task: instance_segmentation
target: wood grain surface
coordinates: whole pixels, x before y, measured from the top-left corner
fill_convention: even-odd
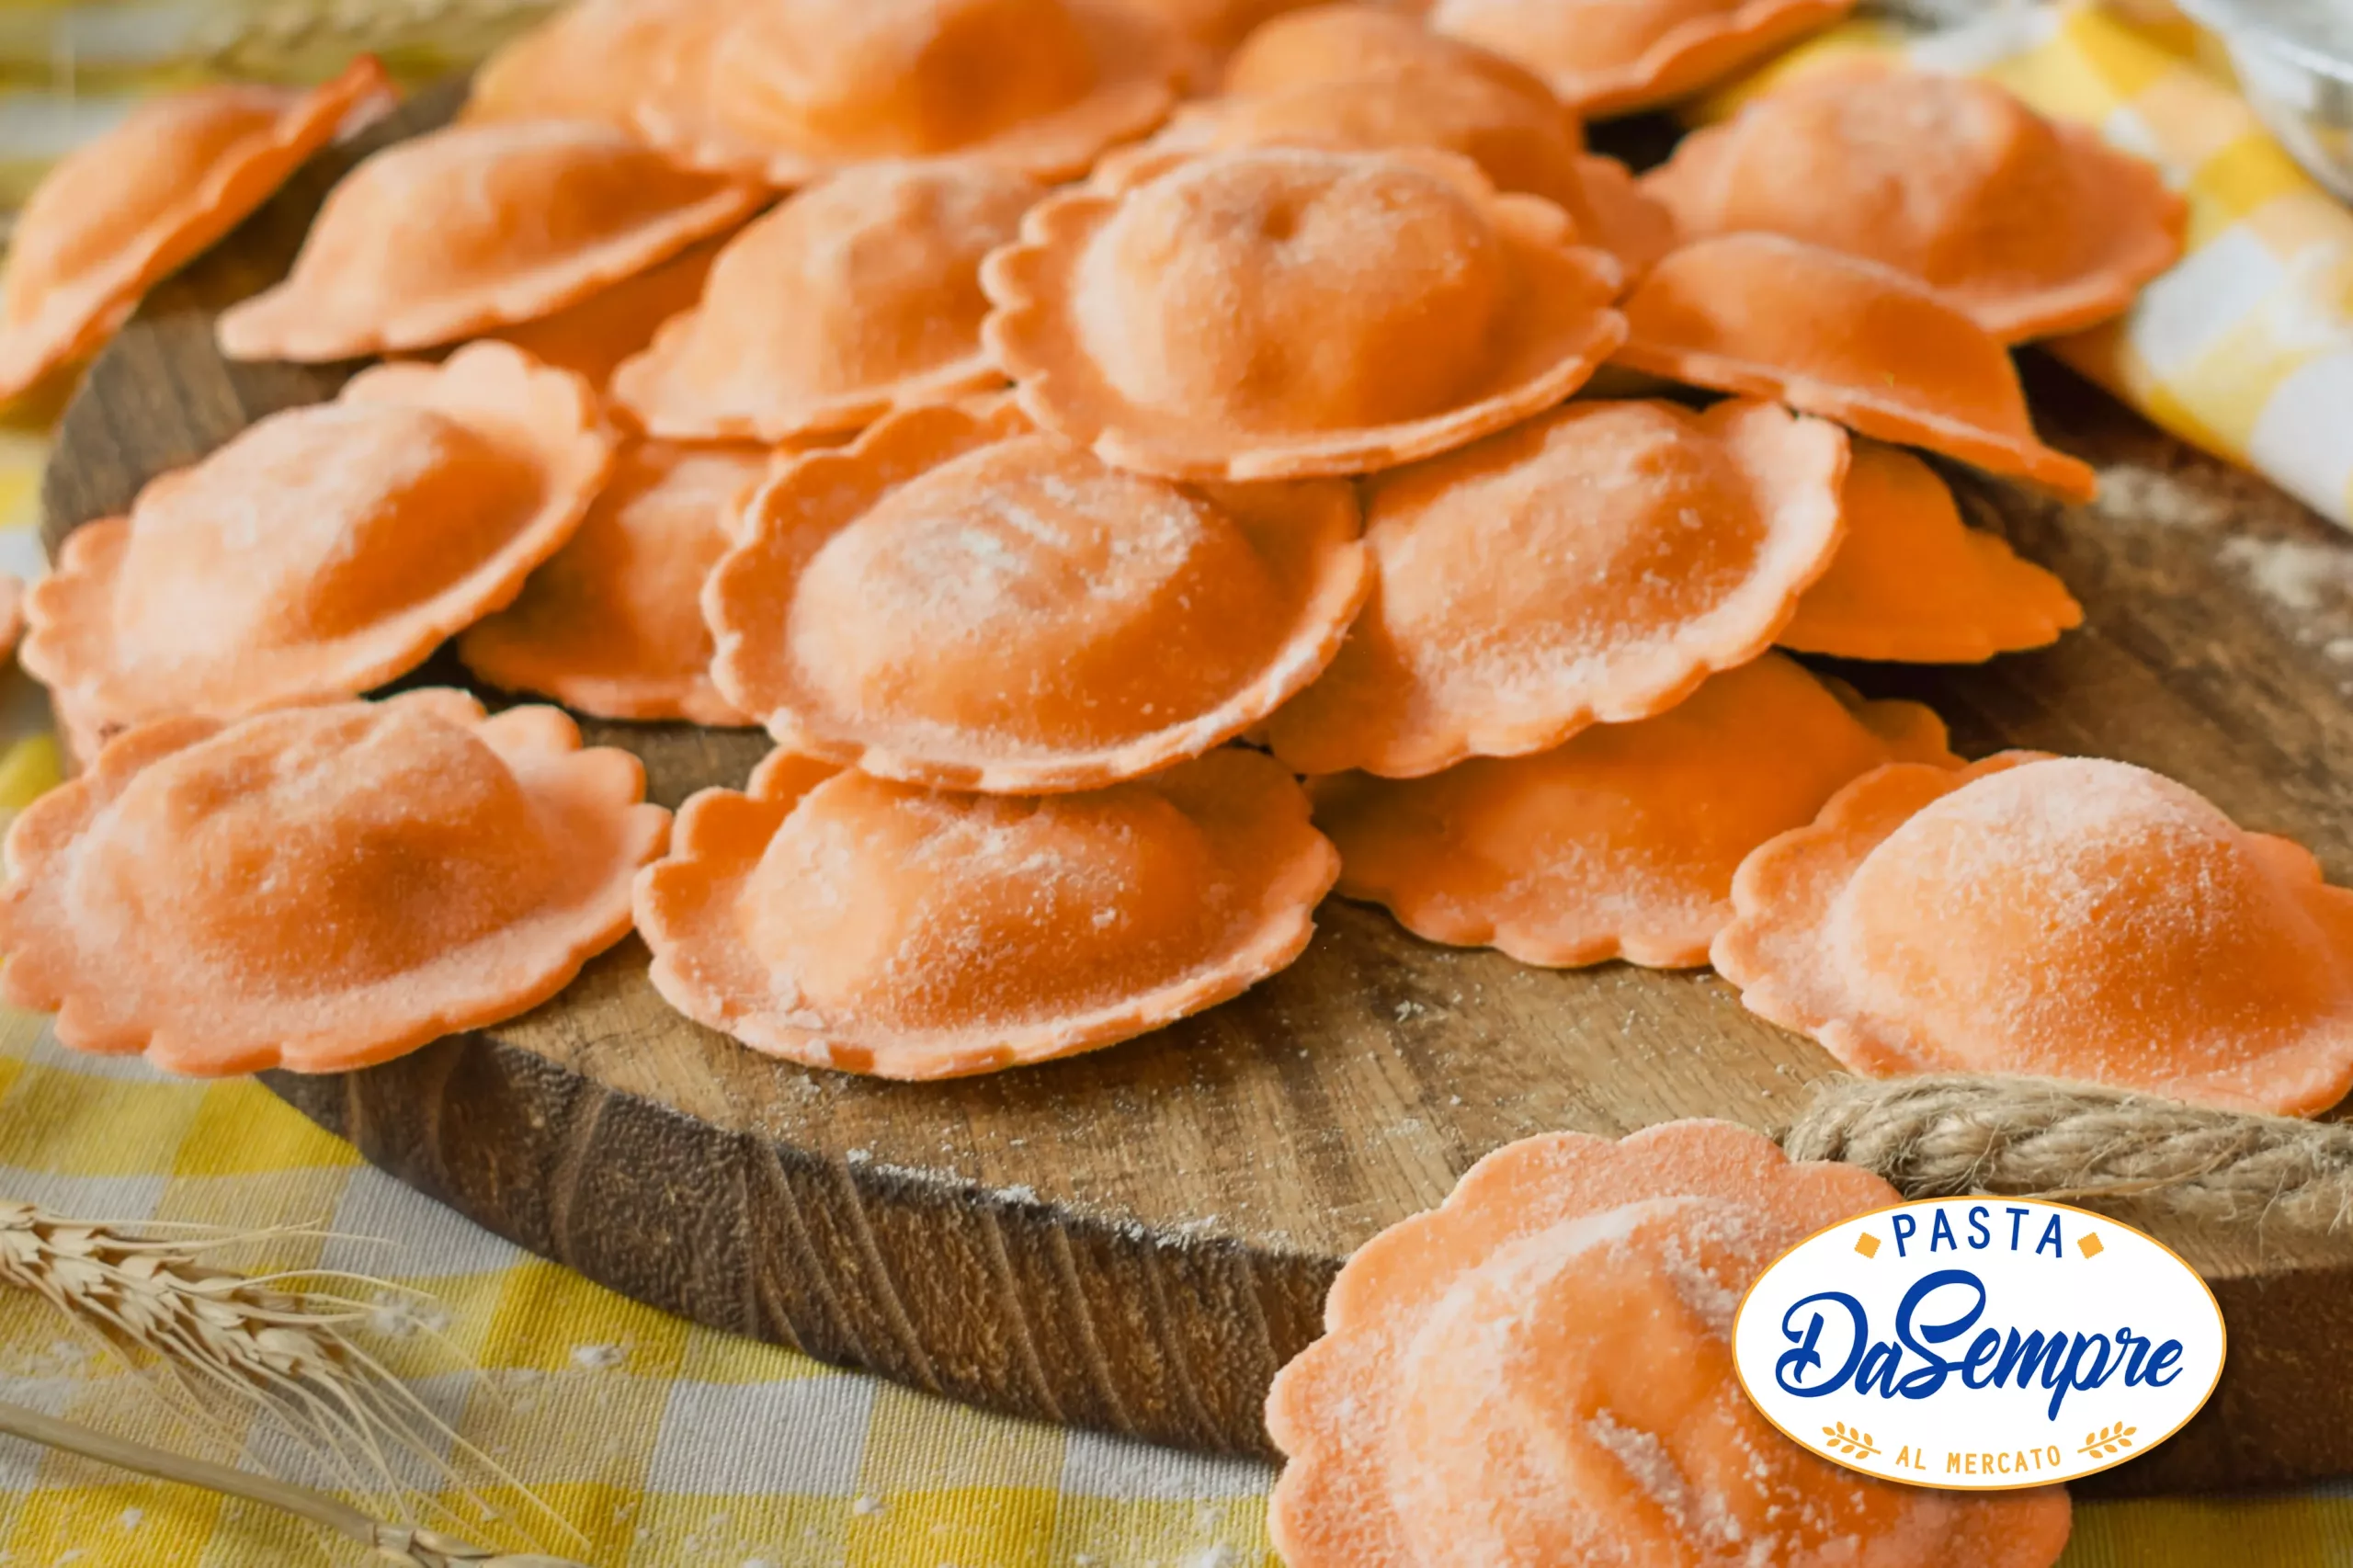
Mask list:
[[[502,1234],[642,1301],[980,1405],[1203,1449],[1265,1452],[1259,1405],[1271,1373],[1316,1333],[1323,1291],[1342,1256],[1377,1229],[1437,1202],[1473,1159],[1510,1139],[1554,1128],[1615,1134],[1676,1117],[1710,1114],[1772,1130],[1834,1064],[1815,1045],[1752,1018],[1714,977],[1612,966],[1560,973],[1417,941],[1375,908],[1332,902],[1300,963],[1237,1001],[1152,1037],[1055,1064],[953,1083],[904,1085],[773,1062],[676,1016],[652,991],[635,938],[598,960],[561,997],[522,1018],[347,1077],[267,1076],[270,1087],[385,1168]],[[2198,457],[2048,362],[2032,363],[2029,374],[2046,436],[2104,468],[2102,503],[2068,510],[1976,476],[1956,474],[1974,517],[2061,574],[2088,607],[2088,626],[2049,651],[1962,670],[1838,666],[1867,691],[1932,702],[1971,756],[2012,744],[2126,758],[2183,778],[2246,824],[2313,845],[2334,881],[2353,881],[2353,549],[2267,484]],[[224,365],[211,347],[211,314],[280,274],[347,151],[327,156],[217,250],[162,289],[96,365],[67,415],[44,494],[51,540],[85,519],[120,511],[146,477],[199,456],[267,411],[329,395],[349,369]],[[2214,1403],[2174,1442],[2089,1484],[2107,1492],[2212,1487],[2353,1471],[2353,1246],[2283,1247],[2257,1231],[2172,1237],[2213,1278],[2232,1330],[2231,1362]],[[742,779],[765,745],[755,733],[588,722],[590,740],[639,752],[660,801]],[[449,93],[415,102],[371,142],[433,123],[451,107]],[[446,653],[415,680],[463,678]]]

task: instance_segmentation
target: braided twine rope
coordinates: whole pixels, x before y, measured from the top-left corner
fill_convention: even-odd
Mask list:
[[[1842,1161],[1875,1171],[1910,1199],[1988,1194],[2040,1197],[2095,1209],[2147,1228],[2169,1224],[2261,1229],[2267,1239],[2335,1236],[2353,1228],[2353,1126],[2194,1107],[2151,1096],[2028,1078],[1936,1075],[1878,1081],[1837,1077],[1824,1085],[1779,1140],[1792,1159]]]

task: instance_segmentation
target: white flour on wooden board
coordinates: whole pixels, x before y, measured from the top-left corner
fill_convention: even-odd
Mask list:
[[[2288,540],[2261,540],[2240,538],[2226,541],[2218,557],[2225,564],[2242,569],[2257,590],[2285,608],[2309,612],[2329,608],[2335,601],[2353,600],[2353,549]]]

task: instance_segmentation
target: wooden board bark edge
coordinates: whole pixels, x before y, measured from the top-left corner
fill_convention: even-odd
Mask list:
[[[391,1173],[510,1240],[639,1301],[984,1408],[1206,1451],[1267,1455],[1260,1406],[1273,1372],[1320,1332],[1322,1302],[1338,1260],[1266,1252],[1230,1239],[1172,1237],[1038,1201],[724,1131],[561,1069],[529,1051],[478,1038],[449,1040],[396,1062],[338,1079],[266,1074],[271,1090]],[[639,1224],[677,1227],[650,1248]]]
[[[1255,1248],[1229,1238],[1172,1236],[988,1189],[731,1133],[484,1037],[458,1037],[392,1063],[336,1078],[264,1074],[272,1091],[386,1171],[499,1235],[638,1301],[983,1408],[1199,1450],[1276,1459],[1260,1419],[1267,1381],[1320,1332],[1323,1299],[1341,1259]],[[2210,1404],[2161,1449],[2075,1485],[2082,1495],[2133,1495],[2279,1484],[2353,1471],[2353,1402],[2346,1397],[2347,1346],[2353,1346],[2353,1263],[2328,1261],[2211,1280],[2233,1335],[2227,1369]],[[613,1218],[675,1227],[655,1244]]]

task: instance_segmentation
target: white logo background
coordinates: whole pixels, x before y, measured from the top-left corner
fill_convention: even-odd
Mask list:
[[[1738,1371],[1752,1400],[1786,1434],[1825,1459],[1883,1479],[1939,1487],[2001,1490],[2067,1481],[2124,1462],[2170,1436],[2203,1405],[2222,1370],[2226,1335],[2218,1306],[2203,1281],[2178,1256],[2136,1230],[2085,1210],[2026,1199],[1947,1199],[1903,1205],[1847,1220],[1802,1243],[1764,1271],[1743,1301],[1733,1337]]]

